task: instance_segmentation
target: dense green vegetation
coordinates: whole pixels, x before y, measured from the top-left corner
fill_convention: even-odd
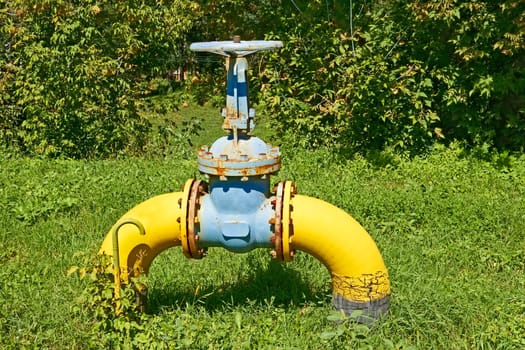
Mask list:
[[[191,71],[198,77],[186,86],[201,101],[213,99],[223,88],[221,59],[189,53],[188,46],[193,41],[225,40],[236,32],[246,40],[268,38],[283,40],[285,48],[276,53],[254,57],[253,98],[266,108],[280,134],[290,142],[310,146],[329,145],[355,151],[392,147],[418,154],[437,141],[447,143],[458,140],[468,146],[485,145],[519,152],[524,146],[525,80],[525,35],[524,2],[515,0],[494,1],[452,0],[436,2],[408,1],[260,1],[255,4],[248,0],[210,1],[84,1],[77,3],[61,0],[41,1],[16,0],[5,3],[1,10],[0,33],[0,143],[26,154],[80,158],[143,153],[149,140],[150,121],[141,114],[148,97],[178,87],[167,79],[175,72]]]
[[[304,349],[339,348],[483,348],[516,349],[524,347],[525,317],[525,253],[523,223],[525,219],[525,158],[506,154],[496,156],[484,149],[470,154],[457,147],[434,149],[429,155],[408,160],[387,151],[345,160],[326,150],[311,151],[284,147],[283,169],[274,179],[294,179],[302,194],[319,197],[346,210],[362,223],[378,244],[390,272],[392,285],[392,303],[389,316],[372,329],[354,324],[332,313],[330,279],[326,270],[317,260],[303,253],[287,265],[272,261],[267,251],[257,250],[247,254],[234,254],[216,248],[202,261],[187,260],[178,247],[164,252],[154,262],[147,281],[149,288],[148,314],[132,313],[116,318],[110,314],[95,314],[111,295],[85,293],[110,288],[109,279],[96,287],[89,278],[79,279],[78,273],[68,274],[72,266],[86,266],[90,256],[97,251],[107,230],[126,211],[138,203],[157,194],[178,190],[187,178],[196,175],[196,161],[182,156],[148,160],[136,158],[85,161],[14,158],[3,154],[0,159],[0,348],[107,348],[111,343],[146,348],[216,349],[293,348]],[[203,133],[199,142],[209,143],[215,136],[205,140]],[[192,110],[204,116],[210,110]]]
[[[446,1],[432,2],[395,1],[353,2],[354,6],[334,5],[333,12],[320,1],[289,17],[284,17],[270,36],[284,40],[286,48],[272,55],[265,72],[264,98],[283,135],[293,128],[292,141],[304,144],[333,144],[356,150],[393,146],[414,153],[437,141],[448,143],[457,139],[470,146],[484,144],[518,151],[524,147],[525,98],[524,69],[525,3],[516,1]]]
[[[38,3],[20,0],[3,4],[1,14],[0,39],[2,43],[0,97],[0,137],[3,144],[26,154],[39,154],[49,156],[63,156],[76,158],[113,155],[123,151],[130,153],[142,149],[149,125],[148,121],[139,115],[140,98],[148,93],[148,82],[166,71],[165,61],[180,51],[177,46],[181,33],[191,26],[190,18],[177,16],[178,11],[191,12],[192,4],[184,1],[172,2],[170,6],[160,7],[145,4],[107,1],[103,2],[87,1],[77,4],[67,1],[43,1]],[[166,28],[162,32],[157,28]]]

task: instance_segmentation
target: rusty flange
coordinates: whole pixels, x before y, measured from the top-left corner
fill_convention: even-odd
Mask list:
[[[280,152],[279,147],[275,147],[265,143],[256,137],[242,138],[235,142],[225,137],[217,140],[209,150],[207,146],[201,147],[198,153],[198,167],[200,172],[210,175],[214,175],[224,177],[240,177],[269,175],[278,172],[280,168]]]
[[[200,259],[206,255],[205,249],[199,248],[198,243],[199,238],[196,229],[196,224],[198,224],[198,211],[200,207],[200,196],[207,193],[208,184],[201,180],[190,179],[185,183],[182,208],[186,214],[181,221],[181,243],[184,255],[189,258]]]
[[[293,234],[293,221],[291,215],[293,208],[291,202],[293,196],[297,193],[295,183],[291,181],[285,181],[284,185],[283,194],[282,217],[282,245],[283,257],[284,261],[291,261],[296,252],[290,247],[291,237]]]
[[[279,260],[283,260],[282,237],[282,203],[284,188],[284,181],[280,181],[277,185],[274,186],[275,197],[271,203],[274,207],[275,215],[274,217],[270,219],[270,224],[273,224],[274,228],[274,234],[271,238],[271,240],[274,244],[274,250],[272,250],[272,257]]]
[[[292,206],[291,205],[291,199],[296,192],[295,184],[291,181],[280,181],[273,189],[275,197],[271,202],[275,211],[275,216],[269,220],[271,225],[272,223],[274,230],[274,234],[271,238],[272,243],[274,243],[274,249],[271,253],[273,258],[284,261],[291,261],[295,253],[295,252],[290,246],[290,238],[293,234],[293,221],[291,217]]]

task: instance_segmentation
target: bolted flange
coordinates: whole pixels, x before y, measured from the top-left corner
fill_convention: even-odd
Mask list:
[[[185,256],[189,258],[200,259],[206,256],[206,249],[200,248],[198,245],[199,237],[196,231],[196,225],[198,225],[198,211],[200,207],[200,196],[201,196],[207,193],[208,187],[207,183],[201,180],[188,179],[184,187],[182,205],[182,210],[187,215],[180,217],[181,241],[181,245]]]
[[[291,215],[292,208],[291,201],[292,197],[296,194],[296,187],[294,182],[290,181],[282,181],[273,187],[273,190],[276,196],[270,201],[275,211],[275,216],[270,218],[269,222],[273,227],[274,234],[269,240],[274,244],[274,248],[271,253],[273,258],[287,262],[292,260],[295,254],[295,250],[290,247],[291,237],[293,234],[293,221]]]

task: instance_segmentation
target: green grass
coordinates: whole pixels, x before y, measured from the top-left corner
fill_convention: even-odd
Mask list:
[[[165,251],[153,263],[149,277],[149,312],[132,340],[138,347],[198,349],[352,349],[356,348],[479,349],[522,349],[525,344],[525,157],[516,157],[503,167],[455,149],[436,149],[428,155],[409,160],[385,153],[368,159],[357,156],[350,160],[341,160],[326,150],[306,151],[284,147],[283,168],[272,180],[288,179],[296,181],[300,193],[321,198],[344,209],[361,222],[377,243],[389,270],[392,286],[392,302],[389,316],[372,330],[347,322],[333,322],[330,281],[327,271],[318,261],[301,252],[289,265],[271,261],[267,250],[258,250],[245,254],[233,254],[217,248],[201,261],[187,260],[178,247]],[[130,159],[91,161],[47,160],[0,157],[0,348],[71,349],[100,348],[104,334],[93,330],[93,316],[79,299],[88,282],[66,274],[70,266],[82,264],[79,255],[96,252],[111,225],[131,207],[157,194],[178,190],[187,178],[197,176],[196,160],[173,156],[164,160]],[[212,112],[191,105],[175,117],[183,119]],[[212,135],[204,131],[199,142],[210,144]]]

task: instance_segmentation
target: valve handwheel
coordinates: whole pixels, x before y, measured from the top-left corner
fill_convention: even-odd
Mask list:
[[[200,52],[208,52],[226,56],[232,56],[243,57],[258,51],[274,49],[283,47],[282,41],[269,41],[263,40],[245,41],[241,41],[239,36],[235,36],[233,41],[217,41],[193,43],[190,46],[190,50]]]

